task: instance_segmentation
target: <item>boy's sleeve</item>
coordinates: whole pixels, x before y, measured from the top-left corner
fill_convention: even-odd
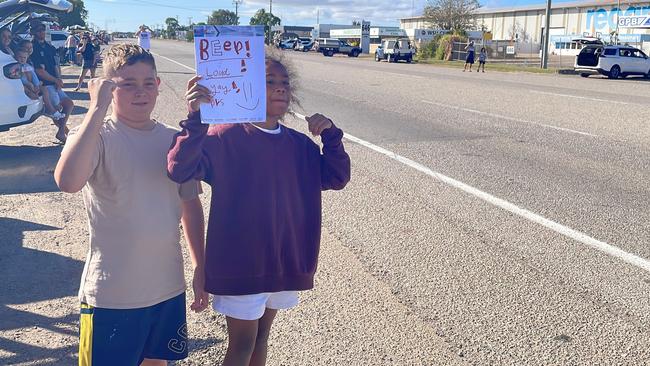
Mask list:
[[[104,142],[102,137],[100,133],[99,142],[96,147],[93,151],[92,164],[92,168],[90,176],[86,177],[86,181],[90,179],[94,175],[97,168],[100,162],[101,156],[104,149]],[[78,137],[74,135],[76,135],[81,127],[82,126],[78,126],[69,131],[67,141],[68,142]],[[62,154],[72,144],[66,143],[62,150]]]
[[[173,139],[172,145],[168,153],[168,163],[167,167],[169,178],[178,183],[183,183],[192,179],[210,181],[210,162],[208,156],[204,150],[204,143],[207,135],[208,125],[202,124],[200,118],[200,111],[189,113],[188,118],[180,123],[182,130],[175,135]]]
[[[332,127],[325,130],[321,133],[321,138],[323,145],[322,153],[320,161],[321,177],[321,190],[327,190],[331,189],[336,190],[343,189],[349,181],[351,176],[351,163],[349,155],[345,151],[342,141],[343,135],[343,131],[332,124]]]

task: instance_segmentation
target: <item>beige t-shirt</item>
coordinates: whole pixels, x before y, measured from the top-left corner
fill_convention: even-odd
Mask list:
[[[179,224],[182,212],[181,201],[195,199],[200,193],[200,182],[192,181],[180,185],[170,180],[167,175],[167,153],[177,130],[157,122],[152,130],[144,131],[131,128],[125,124],[107,119],[100,132],[100,142],[94,155],[94,170],[82,192],[89,220],[90,246],[81,281],[79,293],[80,301],[96,307],[119,309],[147,307],[175,297],[185,291],[185,285],[180,240]]]

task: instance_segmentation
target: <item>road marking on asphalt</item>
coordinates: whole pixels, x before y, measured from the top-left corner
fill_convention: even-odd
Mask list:
[[[439,106],[444,108],[448,108],[463,111],[477,114],[487,116],[499,119],[503,119],[522,123],[531,124],[562,131],[586,136],[595,137],[599,136],[590,133],[569,129],[555,126],[521,119],[477,110],[455,106],[447,104],[430,101],[426,100],[422,100],[423,103]]]
[[[193,68],[185,65],[181,63],[169,58],[153,52],[150,53],[156,56],[163,58],[173,63],[185,68],[194,72],[196,72],[197,71]]]
[[[614,103],[616,104],[631,105],[636,103],[631,103],[611,100],[605,99],[596,98],[579,96],[567,94],[563,94],[550,92],[546,92],[531,90],[530,92],[532,93],[546,95],[575,98],[578,99],[596,101],[601,102]]]
[[[650,261],[631,253],[623,251],[617,247],[591,237],[588,235],[553,221],[485,192],[437,172],[419,163],[349,134],[345,132],[344,137],[349,140],[386,156],[434,178],[446,184],[487,202],[493,205],[517,215],[523,218],[548,228],[560,234],[570,238],[641,269],[650,272]],[[304,120],[306,116],[293,112],[296,117]]]
[[[344,138],[388,157],[436,179],[444,183],[467,193],[505,210],[548,228],[560,234],[570,238],[641,269],[650,272],[650,261],[631,253],[623,251],[617,247],[595,239],[583,233],[545,218],[528,210],[519,207],[511,203],[485,192],[437,172],[436,172],[421,164],[376,145],[344,132]],[[157,55],[163,58],[193,71],[194,69],[163,56]],[[291,113],[302,120],[306,120],[305,116],[295,112]]]

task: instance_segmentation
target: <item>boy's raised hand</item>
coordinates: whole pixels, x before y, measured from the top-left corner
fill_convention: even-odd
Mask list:
[[[112,92],[117,88],[116,83],[109,79],[103,78],[95,78],[88,81],[88,91],[90,96],[91,104],[101,107],[108,107],[112,101]]]
[[[305,118],[308,123],[308,127],[310,132],[315,136],[319,136],[325,130],[332,127],[333,125],[332,121],[323,115],[318,113],[314,114]]]
[[[198,83],[202,76],[196,76],[188,81],[186,96],[189,111],[192,112],[199,111],[201,103],[210,103],[212,100],[211,91],[206,87],[199,84]]]

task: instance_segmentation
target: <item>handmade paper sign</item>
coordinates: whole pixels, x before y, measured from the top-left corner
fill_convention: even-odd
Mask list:
[[[201,118],[203,123],[210,124],[260,122],[266,121],[266,94],[264,36],[264,26],[210,26],[194,26],[195,54],[197,74],[203,76],[199,83],[210,89],[213,100],[211,104],[201,104]]]

